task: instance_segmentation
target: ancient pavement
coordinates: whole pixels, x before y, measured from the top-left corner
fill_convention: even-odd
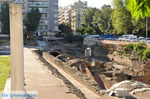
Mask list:
[[[24,66],[25,70],[25,82],[26,84],[25,89],[28,91],[38,91],[38,99],[78,99],[75,95],[70,93],[65,93],[68,92],[68,88],[62,83],[63,82],[53,76],[49,71],[48,73],[48,70],[44,68],[43,64],[39,61],[37,56],[32,53],[31,49],[27,48],[25,48],[24,51],[24,58],[25,68]]]

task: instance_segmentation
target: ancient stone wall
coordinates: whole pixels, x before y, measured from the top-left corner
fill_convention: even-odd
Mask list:
[[[63,64],[63,62],[57,58],[53,56],[46,52],[44,52],[43,55],[44,58],[49,60],[58,66],[63,70],[70,75],[75,79],[85,86],[89,89],[95,93],[99,95],[101,95],[104,93],[101,93],[101,89],[97,83],[89,78],[86,74],[82,73],[75,69],[71,68],[72,67],[65,65],[67,64]]]

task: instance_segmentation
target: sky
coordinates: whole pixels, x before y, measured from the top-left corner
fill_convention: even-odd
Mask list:
[[[103,6],[105,4],[109,4],[110,5],[112,1],[113,0],[80,0],[83,1],[87,1],[88,3],[88,7],[95,7],[99,8]],[[66,6],[68,6],[70,4],[74,4],[72,3],[79,1],[77,0],[59,0],[59,6],[63,6],[61,7]]]

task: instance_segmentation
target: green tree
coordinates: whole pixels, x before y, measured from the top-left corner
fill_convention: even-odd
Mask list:
[[[95,31],[96,33],[97,34],[101,34],[100,23],[101,17],[100,19],[101,12],[102,11],[98,10],[94,12],[96,13],[94,14],[92,23]]]
[[[2,3],[0,15],[2,27],[2,33],[7,34],[11,33],[10,32],[10,28],[9,15],[9,4],[8,3],[4,3],[3,5]]]
[[[81,24],[77,30],[78,35],[79,34],[84,35],[85,28],[83,24]]]
[[[28,13],[27,14],[27,21],[26,19],[25,24],[27,31],[34,31],[38,29],[36,28],[38,28],[41,17],[41,13],[40,13],[38,8],[32,8],[30,12]]]
[[[93,35],[94,31],[95,30],[91,27],[86,27],[84,33],[84,34]]]
[[[127,8],[130,12],[133,18],[136,18],[137,21],[139,18],[145,19],[143,18],[146,18],[146,27],[145,25],[146,29],[146,37],[148,37],[148,17],[150,17],[150,0],[126,0],[127,2]]]
[[[111,20],[112,22],[111,17],[112,9],[110,5],[104,5],[101,9],[96,11],[94,16],[93,17],[93,24],[97,29],[98,27],[99,31],[101,31],[103,33],[107,33],[111,30],[109,29],[112,29],[112,25],[111,22],[112,24]]]
[[[70,26],[66,24],[60,24],[59,26],[59,30],[62,30],[60,31],[67,34],[65,35],[72,35],[72,31],[71,26]]]
[[[93,23],[93,17],[95,13],[98,9],[94,8],[88,8],[83,14],[82,18],[81,16],[82,22],[82,24],[87,24],[85,25],[93,27],[92,21]]]
[[[126,0],[127,2],[127,8],[131,13],[131,15],[137,19],[139,19],[141,16],[143,19],[148,16],[149,18],[150,16],[150,0]]]
[[[126,6],[124,2],[123,1],[125,0],[113,0],[113,4],[114,8],[112,14],[112,22],[114,29],[115,32],[117,32],[117,34],[128,34],[132,33],[132,29],[131,16],[129,12],[127,10],[125,6]]]
[[[90,34],[92,33],[90,32],[91,33],[87,33],[88,30],[93,30],[93,33],[91,34],[96,34],[98,31],[98,29],[95,25],[94,27],[93,21],[93,17],[98,10],[99,9],[93,8],[88,8],[83,14],[81,18],[82,19],[82,23],[80,23],[85,25],[85,30],[87,31],[83,33]]]

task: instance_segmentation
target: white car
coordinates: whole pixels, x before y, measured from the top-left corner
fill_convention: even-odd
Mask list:
[[[136,38],[131,38],[130,41],[133,42],[137,42],[139,40]]]
[[[146,43],[150,43],[150,38],[146,38]]]
[[[146,38],[142,37],[139,37],[138,40],[140,42],[146,42]]]

